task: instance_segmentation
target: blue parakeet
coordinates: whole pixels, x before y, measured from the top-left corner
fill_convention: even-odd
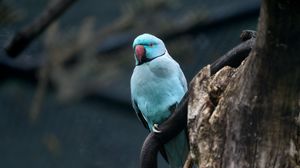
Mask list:
[[[150,34],[141,34],[133,41],[134,56],[136,65],[131,78],[131,94],[133,107],[138,117],[145,127],[149,129],[150,131],[159,132],[159,125],[168,118],[173,110],[182,98],[187,90],[187,83],[184,75],[179,65],[169,54],[162,40]],[[168,162],[171,168],[182,168],[185,162],[188,152],[188,144],[186,130],[184,130],[169,142],[164,145],[164,149],[160,149],[162,154]]]

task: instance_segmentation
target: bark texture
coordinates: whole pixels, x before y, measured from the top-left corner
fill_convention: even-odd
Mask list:
[[[191,84],[190,96],[188,107],[188,124],[192,157],[197,164],[199,168],[217,168],[221,167],[226,168],[252,168],[256,167],[263,168],[300,168],[300,162],[300,44],[300,1],[286,0],[263,0],[261,8],[256,45],[245,62],[238,69],[234,69],[226,67],[212,77],[206,67],[194,78]]]
[[[217,167],[221,164],[221,160],[223,152],[223,148],[225,141],[225,129],[224,125],[225,119],[225,112],[220,110],[218,105],[220,101],[224,101],[222,95],[227,87],[229,82],[235,77],[236,70],[234,68],[226,67],[223,68],[215,74],[216,75],[211,76],[210,71],[210,65],[201,70],[191,82],[190,99],[188,107],[188,125],[190,140],[191,147],[190,147],[192,159],[196,160],[199,167]]]

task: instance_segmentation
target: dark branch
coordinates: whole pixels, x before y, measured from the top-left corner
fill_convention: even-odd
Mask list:
[[[76,0],[58,0],[53,4],[46,8],[42,14],[38,17],[30,24],[21,29],[20,31],[15,34],[11,40],[5,47],[6,52],[9,56],[14,57],[15,57],[21,53],[31,42],[45,30],[48,26],[68,9]]]
[[[160,146],[165,144],[178,134],[186,127],[187,123],[187,108],[189,96],[189,92],[187,92],[182,99],[178,106],[169,118],[159,126],[161,133],[157,133],[151,132],[147,137],[144,142],[143,146],[141,150],[140,159],[140,164],[141,168],[157,168],[157,156]],[[223,67],[226,66],[230,66],[235,67],[239,66],[242,61],[247,57],[254,45],[255,36],[249,31],[244,31],[241,36],[241,39],[248,39],[232,49],[213,63],[211,65],[211,74],[213,75]],[[247,37],[243,36],[247,35]]]
[[[235,47],[224,55],[211,64],[211,74],[213,74],[215,73],[223,67],[227,65],[228,65],[235,68],[239,66],[242,61],[246,58],[254,46],[256,34],[255,31],[246,30],[242,32],[240,38],[243,42]]]
[[[145,140],[143,146],[141,150],[140,158],[141,168],[157,168],[157,156],[161,142],[157,139],[156,135],[153,132],[149,134]]]
[[[252,38],[256,38],[256,31],[250,30],[243,30],[240,36],[241,41],[246,41]]]

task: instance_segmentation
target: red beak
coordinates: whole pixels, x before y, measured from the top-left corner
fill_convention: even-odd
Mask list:
[[[145,49],[143,45],[136,45],[135,48],[135,53],[137,58],[140,64],[142,61],[142,60],[145,55]]]

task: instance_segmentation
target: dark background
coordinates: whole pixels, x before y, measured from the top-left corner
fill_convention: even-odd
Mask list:
[[[159,36],[165,41],[170,54],[178,61],[189,81],[204,66],[212,62],[239,43],[239,36],[241,31],[247,29],[255,30],[258,17],[260,1],[256,0],[185,0],[132,0],[128,1],[118,0],[111,1],[79,0],[72,6],[19,56],[14,59],[8,57],[2,48],[16,32],[34,20],[52,1],[40,0],[1,0],[0,5],[0,161],[0,167],[10,168],[23,167],[37,168],[41,167],[50,168],[71,167],[75,168],[118,167],[138,167],[139,150],[147,133],[136,117],[130,103],[129,84],[130,78],[134,65],[131,43],[138,34],[146,32]],[[160,160],[160,166],[166,166],[164,161]],[[196,25],[188,29],[189,25]]]

